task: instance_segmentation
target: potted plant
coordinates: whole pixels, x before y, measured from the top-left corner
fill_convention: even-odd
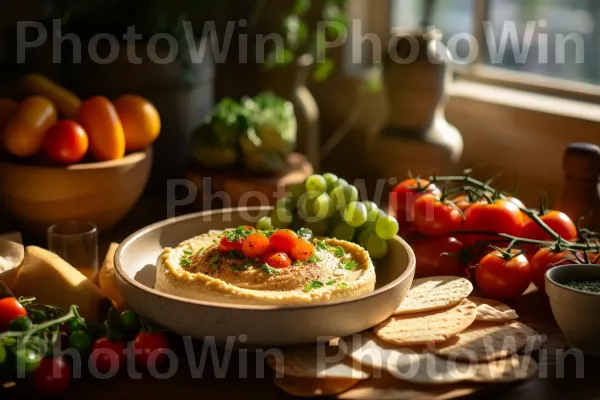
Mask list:
[[[433,172],[442,174],[451,172],[456,168],[463,149],[462,137],[457,129],[445,120],[446,89],[452,78],[449,62],[451,56],[441,42],[443,34],[438,30],[429,27],[436,1],[428,0],[425,4],[421,28],[416,30],[395,30],[391,33],[396,44],[393,50],[396,53],[383,59],[383,80],[390,110],[387,125],[373,141],[369,151],[371,160],[385,176],[404,176],[409,169],[414,174],[427,176]]]

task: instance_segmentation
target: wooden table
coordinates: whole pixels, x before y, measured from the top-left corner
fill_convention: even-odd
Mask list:
[[[69,400],[118,400],[127,398],[144,400],[149,399],[175,399],[191,395],[200,399],[287,399],[292,398],[274,387],[272,372],[264,364],[264,377],[260,378],[253,354],[248,354],[247,378],[239,377],[240,365],[238,353],[233,351],[225,377],[217,377],[210,356],[202,377],[192,378],[188,361],[185,357],[181,358],[178,369],[172,378],[165,380],[153,378],[146,372],[143,379],[130,379],[125,373],[108,380],[98,380],[90,378],[76,379],[68,393],[59,398]],[[527,400],[550,399],[585,399],[600,398],[600,359],[584,358],[579,367],[574,357],[570,356],[563,360],[557,352],[565,350],[564,339],[554,320],[546,297],[532,289],[514,305],[522,321],[548,337],[540,356],[540,370],[548,372],[544,375],[518,384],[502,385],[491,385],[467,398],[491,400],[496,399]],[[113,241],[121,241],[135,230],[155,221],[166,217],[166,202],[155,198],[142,201],[134,210],[129,217],[111,232],[101,235],[101,252]],[[43,397],[19,393],[4,396],[0,394],[0,399],[34,399]],[[196,352],[202,348],[202,343],[195,343]],[[223,361],[223,351],[219,350],[219,361]],[[583,376],[577,377],[578,371]]]

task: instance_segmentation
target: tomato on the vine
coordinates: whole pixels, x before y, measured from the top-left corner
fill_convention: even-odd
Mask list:
[[[574,264],[578,263],[577,257],[571,251],[556,251],[545,246],[537,251],[531,260],[532,278],[533,282],[541,293],[545,293],[545,275],[546,271],[555,266]]]
[[[469,231],[485,231],[497,233],[502,233],[515,236],[520,236],[522,232],[523,217],[519,207],[509,200],[502,199],[489,203],[475,203],[465,212],[464,230]],[[460,236],[459,239],[470,244],[480,241],[493,240],[498,238],[490,235],[464,235],[467,237]]]
[[[153,362],[153,366],[159,366],[167,360],[167,352],[169,349],[169,345],[167,337],[161,332],[157,333],[140,332],[136,336],[133,342],[133,347],[135,351],[135,362],[141,367],[149,367],[149,362]]]
[[[531,267],[526,257],[522,253],[511,258],[507,259],[500,252],[496,251],[483,257],[475,271],[475,276],[478,287],[486,297],[501,301],[509,301],[514,300],[522,295],[527,289],[531,282]]]
[[[551,210],[539,216],[541,220],[564,239],[569,241],[578,239],[577,227],[567,215],[558,211]],[[537,222],[527,216],[525,216],[522,235],[525,238],[537,240],[552,240],[552,237],[539,226]],[[527,244],[522,246],[526,251],[529,257],[533,256],[537,249],[536,245],[531,244]]]
[[[72,369],[69,363],[62,357],[56,357],[54,358],[44,358],[37,369],[33,374],[32,379],[35,389],[42,394],[53,395],[61,394],[67,390],[71,382],[72,376]]]
[[[411,179],[413,178],[402,181],[392,191],[390,195],[390,209],[398,221],[403,222],[410,222],[414,221],[414,202],[420,197],[426,194],[432,194],[437,197],[441,196],[441,192],[435,185],[424,179]]]
[[[90,364],[94,365],[99,373],[106,374],[112,371],[117,371],[125,364],[126,358],[126,345],[124,341],[112,341],[107,338],[99,338],[93,345],[89,360]]]
[[[435,238],[425,238],[412,242],[411,245],[414,251],[417,262],[415,273],[415,278],[422,278],[436,276],[465,276],[466,272],[466,266],[462,261],[460,254],[464,248],[463,244],[454,237],[439,237]]]
[[[27,312],[25,308],[20,304],[18,300],[13,297],[7,297],[0,300],[0,333],[8,330],[11,322],[19,317],[27,316]]]
[[[414,201],[414,226],[419,232],[428,236],[446,236],[462,227],[463,219],[462,211],[452,203],[443,202],[435,196],[431,194],[424,194]]]

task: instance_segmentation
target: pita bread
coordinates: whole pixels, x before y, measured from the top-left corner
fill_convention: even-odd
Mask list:
[[[464,299],[473,291],[473,287],[470,281],[464,278],[456,277],[433,277],[414,280],[410,289],[406,297],[395,312],[395,315],[421,312],[439,309],[447,308],[460,303]]]

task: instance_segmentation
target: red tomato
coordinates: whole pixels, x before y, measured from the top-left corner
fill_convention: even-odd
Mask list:
[[[106,338],[99,338],[94,344],[90,356],[90,363],[94,365],[100,374],[107,374],[113,371],[117,371],[126,363],[126,344],[122,341],[112,341]]]
[[[419,197],[414,203],[414,227],[421,233],[430,236],[447,236],[452,232],[460,229],[463,222],[463,217],[459,208],[452,204],[442,202],[433,195],[427,194]]]
[[[390,207],[392,214],[400,222],[409,222],[414,221],[414,202],[422,195],[430,193],[438,197],[441,196],[441,192],[434,184],[430,184],[429,180],[419,179],[418,181],[415,179],[407,179],[396,186],[390,195]]]
[[[88,137],[83,127],[76,122],[71,120],[63,120],[58,122],[45,133],[43,145],[45,152],[49,155],[51,159],[58,163],[65,164],[73,164],[82,160],[88,150],[89,142]]]
[[[425,238],[411,243],[416,259],[416,266],[415,277],[420,278],[436,276],[466,276],[466,266],[462,261],[460,257],[460,253],[464,248],[462,243],[454,237],[438,237],[436,238]]]
[[[66,391],[70,384],[72,377],[72,369],[69,363],[62,357],[58,357],[54,358],[46,358],[42,359],[39,368],[32,374],[32,381],[35,388],[39,393],[50,395],[57,395]]]
[[[466,195],[460,195],[460,196],[453,198],[452,201],[463,213],[473,204],[469,201],[469,197]]]
[[[531,282],[531,267],[526,257],[522,254],[510,259],[504,259],[499,252],[494,252],[485,256],[481,261],[475,273],[476,281],[479,288],[486,297],[501,301],[509,301],[514,300],[521,296],[527,289]]]
[[[311,258],[314,254],[315,250],[313,244],[303,239],[298,239],[292,249],[291,253],[291,257],[295,260],[306,261]]]
[[[282,252],[269,252],[264,254],[262,258],[263,262],[274,268],[280,269],[289,267],[291,265],[291,261],[289,257],[286,253]]]
[[[516,236],[520,236],[522,232],[523,218],[521,211],[516,205],[508,200],[498,200],[490,204],[486,202],[473,204],[465,213],[464,230],[471,231],[487,231],[497,233],[503,233]],[[458,238],[467,244],[472,244],[477,241],[486,240],[497,240],[498,237],[486,235],[466,235],[466,237],[461,236]]]
[[[11,322],[17,318],[23,316],[27,316],[27,312],[25,308],[13,297],[7,297],[0,300],[0,332],[4,332],[8,330]]]
[[[564,213],[557,211],[549,211],[544,214],[539,216],[541,220],[562,237],[562,238],[570,241],[578,238],[577,228],[571,219]],[[547,233],[532,219],[525,215],[522,237],[537,240],[552,240],[551,236]],[[530,258],[533,256],[537,250],[537,246],[532,244],[524,244],[523,247]]]
[[[511,202],[516,205],[517,205],[517,207],[524,209],[526,208],[525,204],[519,199],[514,197],[507,197],[507,200]]]
[[[545,293],[545,275],[546,271],[555,266],[573,264],[579,263],[574,254],[569,251],[556,252],[551,249],[546,247],[538,250],[531,260],[532,280],[540,292]]]
[[[222,237],[219,244],[219,250],[223,253],[228,253],[232,251],[242,252],[243,248],[243,240],[239,240],[231,242],[226,237]]]
[[[270,241],[272,249],[277,252],[282,252],[290,254],[294,246],[299,239],[298,235],[294,231],[287,229],[281,229],[273,233],[270,238]]]
[[[243,243],[242,251],[243,255],[247,258],[257,258],[264,254],[269,248],[270,244],[269,238],[261,233],[256,232],[251,234],[247,237]]]
[[[167,352],[169,349],[169,345],[167,337],[162,333],[151,333],[141,332],[136,335],[133,343],[133,347],[135,351],[135,362],[141,367],[148,367],[150,362],[154,362],[154,366],[158,366],[164,363],[168,359]]]

